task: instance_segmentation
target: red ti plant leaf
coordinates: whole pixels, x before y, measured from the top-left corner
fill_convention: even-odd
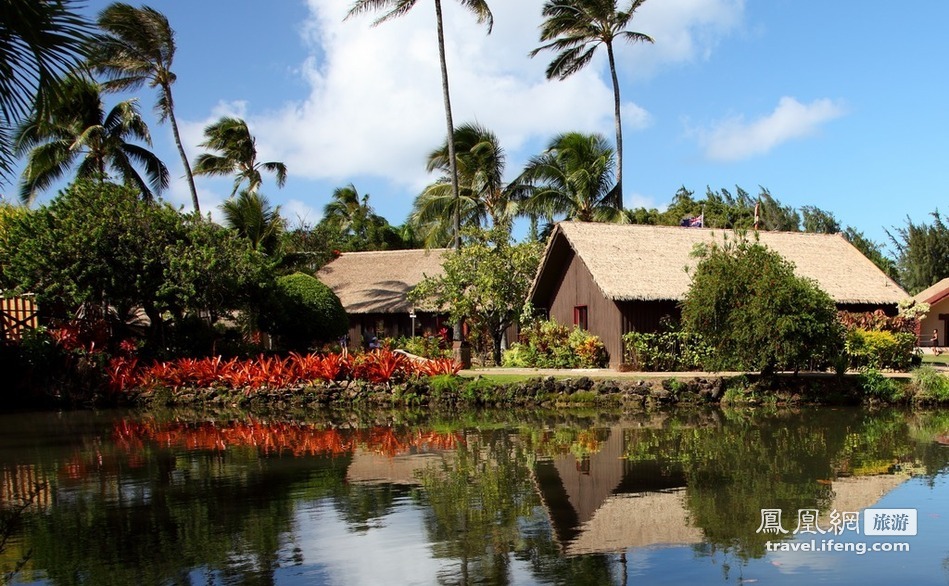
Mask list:
[[[109,387],[112,392],[122,392],[137,385],[138,381],[138,373],[136,372],[138,364],[138,358],[133,358],[120,357],[110,360],[108,369],[109,379]]]
[[[423,376],[432,376],[448,374],[455,375],[461,370],[461,364],[450,358],[436,358],[417,365],[418,372]]]
[[[326,354],[320,358],[319,366],[315,369],[314,374],[316,378],[329,382],[339,380],[343,378],[355,368],[355,364],[351,365],[350,362],[339,354]]]
[[[405,374],[407,361],[406,357],[402,354],[395,353],[387,348],[370,351],[366,356],[365,371],[365,376],[370,382],[379,383],[388,383],[394,379]]]

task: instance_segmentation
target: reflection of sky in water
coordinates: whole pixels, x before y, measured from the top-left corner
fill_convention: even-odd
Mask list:
[[[295,534],[289,537],[285,549],[300,548],[303,564],[295,567],[281,567],[275,574],[277,584],[400,585],[426,585],[439,583],[439,575],[454,583],[458,572],[457,560],[434,558],[424,523],[424,509],[404,497],[396,501],[392,512],[377,520],[366,530],[355,530],[334,508],[330,500],[322,500],[307,504],[297,511],[295,522],[297,529]],[[520,561],[512,560],[509,573],[515,584],[529,584],[534,580]]]
[[[949,556],[949,476],[943,473],[931,483],[925,478],[912,478],[886,495],[874,506],[884,508],[917,508],[919,531],[916,537],[865,537],[849,532],[832,537],[839,542],[860,541],[910,541],[910,553],[867,552],[863,555],[847,552],[773,552],[745,563],[730,553],[697,554],[691,546],[652,547],[626,550],[625,570],[628,584],[674,584],[735,583],[786,584],[815,583],[868,585],[886,583],[925,584],[947,584],[949,570],[943,564]],[[399,498],[389,514],[374,521],[368,529],[354,530],[327,499],[305,504],[295,514],[295,533],[287,537],[282,558],[298,547],[303,564],[294,566],[282,564],[275,574],[277,584],[419,584],[455,583],[458,579],[458,559],[435,559],[424,522],[424,509],[408,498]],[[508,574],[512,584],[536,584],[539,580],[522,561],[512,559]],[[613,576],[621,583],[623,561],[618,554],[609,554]]]
[[[910,542],[911,552],[868,552],[862,555],[850,552],[772,552],[760,559],[751,560],[743,566],[741,560],[718,552],[710,557],[698,556],[688,547],[652,548],[628,551],[629,584],[669,584],[726,582],[735,583],[785,584],[816,583],[839,584],[946,584],[949,580],[949,567],[944,566],[949,555],[949,475],[943,474],[936,477],[932,485],[924,478],[912,478],[884,496],[875,504],[874,508],[916,508],[918,512],[918,535],[905,537],[865,537],[848,531],[838,536],[823,535],[815,538],[832,538],[839,542],[865,541],[869,544],[876,542]],[[726,576],[725,565],[730,566]],[[805,536],[805,541],[814,536]]]

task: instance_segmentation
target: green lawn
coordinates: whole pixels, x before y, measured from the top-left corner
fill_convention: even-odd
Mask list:
[[[922,356],[922,360],[923,364],[936,364],[945,365],[949,366],[949,351],[943,353],[937,356],[932,354],[931,350],[926,350]]]

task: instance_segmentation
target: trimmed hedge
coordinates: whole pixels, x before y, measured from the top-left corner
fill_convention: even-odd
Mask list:
[[[348,332],[348,318],[339,299],[332,290],[314,277],[299,272],[290,275],[279,277],[260,316],[260,326],[266,331],[278,337],[283,346],[289,349],[304,350],[312,345],[337,340]]]

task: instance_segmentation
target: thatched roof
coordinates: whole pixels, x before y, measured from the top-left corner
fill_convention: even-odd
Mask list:
[[[943,279],[914,296],[914,299],[919,302],[927,303],[932,305],[941,301],[949,296],[949,276],[948,278]]]
[[[404,250],[343,253],[317,272],[316,277],[333,290],[340,299],[345,310],[349,314],[372,313],[407,313],[413,305],[407,300],[407,294],[427,276],[438,276],[443,273],[442,264],[446,249],[415,250]]]
[[[694,269],[699,260],[691,254],[696,246],[735,237],[731,230],[575,222],[561,222],[556,227],[547,245],[542,263],[532,287],[530,298],[536,300],[536,294],[556,285],[568,247],[577,254],[605,296],[614,301],[681,300],[690,287],[691,279],[685,268]],[[894,304],[909,296],[841,235],[780,232],[759,232],[760,242],[792,262],[798,275],[812,279],[838,303],[867,304]]]

